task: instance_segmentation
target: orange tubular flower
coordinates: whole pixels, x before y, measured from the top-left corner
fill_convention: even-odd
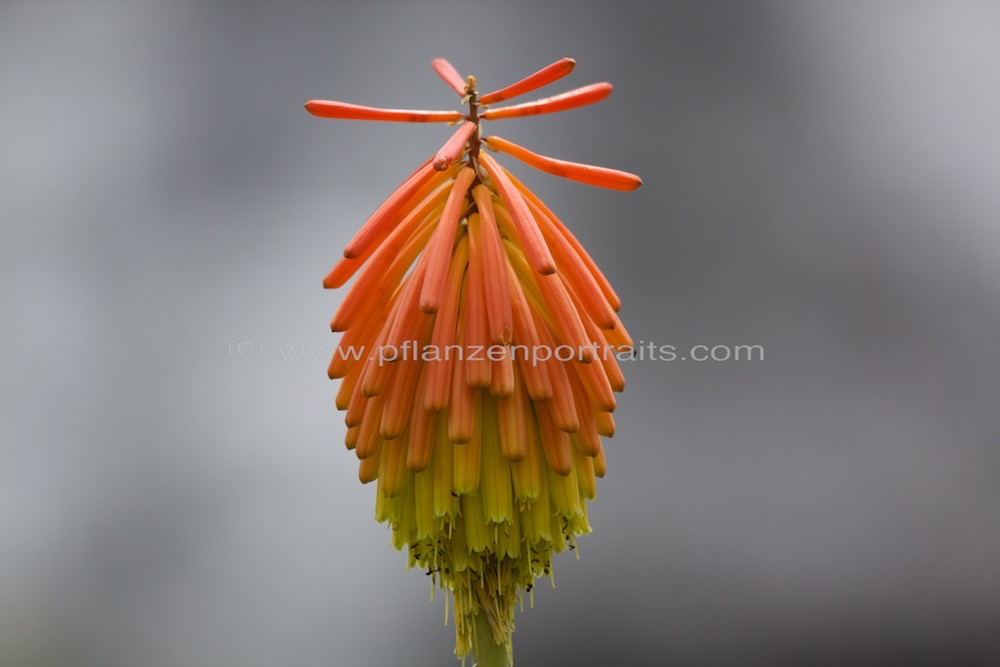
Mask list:
[[[530,190],[481,149],[484,145],[515,157],[543,171],[596,186],[622,190],[634,190],[642,181],[630,173],[543,157],[497,136],[482,138],[482,121],[566,110],[605,99],[611,91],[610,83],[595,84],[534,102],[502,108],[486,107],[556,81],[572,71],[576,62],[566,57],[515,83],[479,98],[474,76],[464,80],[446,59],[434,59],[432,68],[468,105],[468,112],[377,109],[333,101],[309,101],[305,109],[320,117],[389,121],[462,123],[437,153],[412,173],[364,224],[322,284],[337,289],[357,275],[330,326],[343,334],[327,372],[341,381],[335,405],[346,412],[346,446],[358,456],[361,482],[377,481],[376,519],[391,524],[394,545],[453,597],[457,656],[474,653],[479,666],[511,663],[514,607],[538,576],[552,575],[552,557],[590,530],[585,509],[607,467],[601,439],[614,433],[615,393],[625,389],[617,354],[633,345],[617,313],[621,303],[607,279],[562,221]]]

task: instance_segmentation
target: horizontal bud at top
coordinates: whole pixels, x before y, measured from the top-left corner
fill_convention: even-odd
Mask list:
[[[343,102],[322,100],[311,100],[305,104],[306,110],[313,115],[320,117],[356,120],[410,122],[453,122],[462,118],[462,114],[458,111],[438,111],[416,110],[386,109],[352,104]]]
[[[482,119],[495,120],[562,111],[594,103],[602,100],[609,96],[613,89],[611,83],[603,82],[586,86],[554,96],[505,108],[489,109],[481,114]]]
[[[496,136],[492,136],[484,139],[489,147],[510,155],[541,171],[591,185],[625,191],[634,190],[642,184],[642,179],[632,173],[601,167],[561,160],[537,154],[523,147]]]
[[[484,95],[479,99],[482,104],[491,104],[527,93],[549,84],[567,75],[574,69],[576,62],[573,58],[564,58],[551,64],[529,76],[502,89]]]
[[[450,62],[443,58],[435,58],[432,62],[432,67],[437,74],[460,96],[465,96],[465,81]]]

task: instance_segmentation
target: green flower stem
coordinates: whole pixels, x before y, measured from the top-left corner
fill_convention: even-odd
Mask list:
[[[492,629],[484,610],[480,608],[474,618],[474,635],[473,648],[474,666],[479,667],[508,667],[512,664],[509,658],[506,645],[498,645],[494,642]]]

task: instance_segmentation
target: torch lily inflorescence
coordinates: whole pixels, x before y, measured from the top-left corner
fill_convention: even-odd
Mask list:
[[[620,299],[584,248],[551,210],[482,148],[505,153],[541,170],[592,185],[632,191],[642,183],[635,174],[543,157],[498,136],[483,136],[483,122],[560,111],[604,100],[613,88],[602,82],[533,102],[498,108],[490,106],[549,84],[570,73],[576,62],[566,57],[503,89],[480,96],[474,76],[463,79],[447,60],[433,60],[434,71],[468,104],[468,112],[380,109],[330,101],[309,101],[305,108],[317,117],[458,124],[455,133],[370,216],[323,283],[336,289],[358,275],[331,323],[333,331],[344,332],[329,367],[329,377],[342,379],[335,405],[346,412],[346,445],[358,455],[362,483],[377,481],[376,519],[390,524],[395,547],[408,547],[410,565],[425,569],[436,584],[453,594],[458,656],[502,651],[510,659],[515,605],[538,577],[552,574],[552,557],[590,530],[586,508],[607,468],[601,438],[614,435],[615,396],[626,384],[616,356],[633,345],[619,318]]]

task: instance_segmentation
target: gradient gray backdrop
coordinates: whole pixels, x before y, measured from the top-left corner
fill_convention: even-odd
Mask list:
[[[0,398],[0,666],[207,667],[450,665],[453,634],[421,573],[409,572],[373,515],[373,488],[359,486],[322,358],[283,359],[278,346],[332,346],[327,322],[344,293],[323,291],[319,282],[363,219],[451,132],[447,127],[320,120],[301,109],[310,97],[425,108],[453,107],[457,101],[428,65],[441,55],[497,88],[565,55],[578,59],[577,71],[553,90],[609,79],[616,93],[600,105],[552,116],[496,122],[497,133],[546,154],[635,171],[646,184],[631,194],[592,189],[512,165],[570,225],[624,297],[623,317],[637,340],[676,345],[762,344],[764,363],[632,363],[592,520],[595,532],[556,564],[557,590],[540,585],[535,608],[519,616],[516,644],[520,665],[637,665],[983,664],[1000,659],[1000,354],[1000,4],[985,2],[489,2],[185,2],[6,0],[0,5],[0,304],[2,327]],[[242,336],[260,340],[264,354],[244,361],[229,355],[229,342]]]

